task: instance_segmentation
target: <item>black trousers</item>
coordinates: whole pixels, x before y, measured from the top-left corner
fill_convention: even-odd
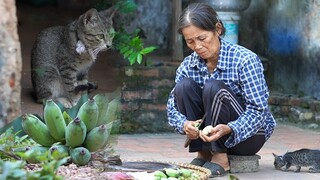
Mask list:
[[[189,78],[185,78],[176,84],[174,92],[179,112],[183,114],[187,117],[187,120],[197,120],[203,118],[204,122],[199,128],[202,129],[208,125],[227,124],[228,122],[236,120],[244,110],[244,105],[240,98],[237,97],[222,81],[216,80],[209,80],[202,89],[196,82]],[[189,150],[191,152],[203,151],[222,152],[235,155],[254,155],[260,150],[265,142],[264,130],[260,129],[258,134],[251,137],[231,148],[226,148],[224,144],[229,135],[227,135],[214,142],[205,142],[200,139],[194,140],[190,143]]]

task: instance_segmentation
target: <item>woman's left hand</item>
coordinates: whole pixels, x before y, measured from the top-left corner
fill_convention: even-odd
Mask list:
[[[210,142],[215,141],[224,136],[225,135],[226,135],[232,132],[232,129],[227,125],[223,124],[219,124],[217,125],[211,129],[211,133],[210,131],[208,135],[206,135],[201,131],[203,130],[199,131],[199,137],[205,142]]]

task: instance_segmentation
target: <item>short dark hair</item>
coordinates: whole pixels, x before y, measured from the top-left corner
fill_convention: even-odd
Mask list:
[[[178,31],[181,35],[182,29],[191,25],[195,26],[201,29],[208,31],[215,31],[216,29],[216,24],[219,23],[222,25],[222,30],[220,34],[220,35],[224,35],[225,33],[225,29],[223,24],[220,20],[218,16],[216,11],[209,5],[204,3],[190,3],[182,12],[182,13],[179,18],[178,25]]]

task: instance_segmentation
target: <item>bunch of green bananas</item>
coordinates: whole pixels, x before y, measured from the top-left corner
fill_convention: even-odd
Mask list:
[[[194,171],[189,169],[183,168],[179,168],[175,169],[171,168],[165,168],[162,170],[158,170],[154,172],[154,180],[199,180],[200,178],[200,176]]]
[[[71,155],[71,160],[78,165],[85,165],[91,160],[91,152],[94,152],[105,147],[108,141],[113,122],[119,119],[120,109],[121,106],[119,96],[109,101],[108,97],[103,94],[96,94],[94,97],[90,98],[80,106],[76,115],[73,119],[67,112],[62,110],[57,103],[50,99],[46,101],[43,111],[43,119],[33,114],[24,114],[22,117],[22,128],[26,134],[42,147],[46,147],[48,150],[48,156],[52,156],[57,159],[60,159]]]

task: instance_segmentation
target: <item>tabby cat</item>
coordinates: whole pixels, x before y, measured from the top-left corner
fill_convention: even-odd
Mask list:
[[[298,168],[294,171],[296,172],[300,172],[302,166],[303,167],[310,167],[308,172],[314,172],[312,173],[320,172],[320,150],[310,149],[302,149],[291,152],[288,152],[281,156],[275,155],[277,154],[272,153],[275,159],[274,160],[274,165],[275,169],[281,170],[281,169],[284,165],[285,167],[284,171],[287,171],[291,166],[295,166]]]
[[[31,52],[31,78],[37,101],[37,102],[42,103],[47,99],[51,99],[56,100],[62,104],[67,108],[70,108],[75,105],[81,97],[82,93],[87,91],[96,87],[94,84],[88,81],[88,71],[95,61],[99,52],[109,49],[112,45],[112,41],[115,33],[113,26],[112,18],[115,12],[111,7],[109,9],[99,12],[95,9],[90,9],[82,15],[76,20],[65,26],[56,26],[48,28],[39,33]]]

